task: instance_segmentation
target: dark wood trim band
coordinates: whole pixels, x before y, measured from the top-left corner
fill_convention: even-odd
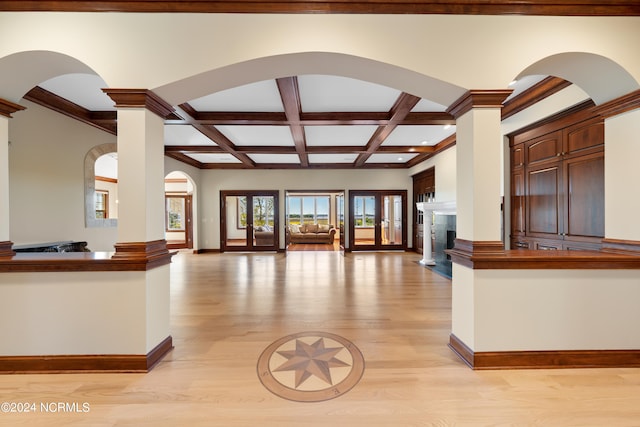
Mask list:
[[[502,108],[504,100],[514,91],[511,89],[499,89],[497,90],[469,90],[449,107],[446,112],[452,115],[457,119],[474,108]]]
[[[173,349],[172,337],[168,336],[146,355],[62,355],[40,356],[0,356],[0,374],[22,374],[45,373],[78,373],[97,372],[144,373],[148,372],[169,352]]]
[[[0,11],[107,12],[166,13],[303,13],[398,14],[445,14],[498,15],[607,16],[640,16],[640,3],[636,0],[603,0],[591,1],[559,0],[534,0],[513,2],[509,0],[389,0],[373,2],[360,0],[352,1],[337,0],[323,1],[304,0],[278,1],[228,1],[223,0],[173,1],[158,0],[148,1],[109,0],[95,1],[68,0],[60,1],[39,1],[5,0],[0,2]]]
[[[502,121],[518,113],[565,88],[571,85],[572,83],[563,79],[553,76],[549,76],[521,93],[505,103],[502,110]]]
[[[70,101],[40,87],[36,86],[24,95],[24,99],[89,125],[114,135],[116,134],[116,117],[117,113],[114,111],[91,111]]]
[[[457,247],[457,241],[455,247],[445,252],[451,256],[452,262],[474,269],[491,269],[498,270],[505,269],[509,270],[516,269],[567,269],[578,270],[601,269],[607,270],[624,269],[640,269],[640,256],[627,253],[621,253],[587,251],[561,250],[552,251],[519,249],[515,250],[506,250],[501,253],[471,251]]]
[[[26,107],[14,103],[4,99],[0,98],[0,116],[4,116],[10,118],[11,118],[13,113],[26,109]]]
[[[171,254],[167,255],[163,262],[151,263],[145,258],[129,258],[125,257],[113,258],[113,252],[78,252],[52,253],[43,252],[39,253],[17,253],[12,256],[0,256],[0,273],[17,272],[81,272],[132,271],[146,271],[170,262]]]
[[[15,255],[16,253],[12,250],[13,244],[13,242],[9,241],[0,241],[0,257],[11,257]]]
[[[636,241],[615,239],[608,239],[606,238],[602,240],[602,251],[605,252],[631,255],[640,256],[640,241]]]
[[[107,94],[115,103],[116,108],[145,108],[164,119],[173,115],[175,111],[172,106],[150,90],[146,89],[130,89],[106,88],[102,91]]]
[[[142,242],[135,242],[115,243],[116,252],[113,254],[112,259],[119,260],[126,260],[137,261],[146,263],[147,270],[171,263],[172,254],[168,250],[166,240],[162,239],[161,240]]]
[[[640,90],[637,90],[628,94],[605,103],[595,107],[594,112],[606,119],[626,112],[640,108]]]
[[[540,351],[515,351],[493,352],[473,352],[453,334],[451,333],[449,347],[469,366],[475,370],[504,369],[540,369],[561,368],[565,369],[574,368],[635,368],[640,367],[640,350],[562,350]]]

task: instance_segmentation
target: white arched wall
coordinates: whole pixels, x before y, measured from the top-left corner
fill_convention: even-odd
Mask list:
[[[441,82],[463,89],[502,89],[516,76],[540,60],[565,52],[584,52],[608,58],[626,70],[636,81],[640,80],[640,56],[631,40],[640,39],[640,26],[637,18],[607,17],[594,18],[582,17],[391,15],[309,15],[145,14],[83,14],[81,19],[74,13],[9,13],[4,13],[0,37],[13,41],[0,46],[0,71],[0,97],[15,101],[17,92],[24,92],[30,88],[28,84],[16,86],[16,82],[35,72],[9,64],[13,54],[33,51],[58,52],[85,64],[83,71],[70,61],[65,62],[69,72],[97,72],[111,87],[157,89],[170,103],[183,98],[171,89],[173,83],[206,76],[213,70],[219,70],[220,81],[207,81],[202,93],[225,89],[286,71],[291,74],[304,69],[336,73],[350,65],[343,73],[406,91],[425,98],[445,100],[454,94],[435,92],[430,82]],[[292,57],[313,52],[310,63],[271,68],[272,63],[262,58]],[[41,37],[11,37],[36,27]],[[247,64],[240,72],[233,75],[234,64]],[[29,84],[38,82],[36,77],[28,77]],[[48,68],[56,61],[46,61]],[[319,53],[333,53],[325,57]]]

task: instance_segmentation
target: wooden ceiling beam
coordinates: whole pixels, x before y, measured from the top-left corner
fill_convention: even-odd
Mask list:
[[[359,155],[355,162],[355,166],[363,166],[367,160],[381,145],[384,141],[391,133],[406,117],[420,100],[420,98],[403,92],[398,98],[390,111],[390,121],[388,125],[378,127],[367,144],[367,152]]]
[[[290,128],[296,150],[301,162],[302,166],[309,166],[308,156],[306,152],[306,141],[304,127],[300,124],[301,108],[301,101],[297,77],[276,78],[277,84]]]
[[[213,141],[224,151],[230,154],[247,166],[251,167],[255,167],[255,162],[244,154],[237,151],[235,145],[227,137],[214,127],[200,124],[194,120],[191,115],[195,110],[188,104],[182,104],[178,107],[176,107],[176,113],[191,124],[194,128]]]

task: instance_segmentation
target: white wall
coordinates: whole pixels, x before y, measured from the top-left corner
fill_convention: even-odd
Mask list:
[[[87,241],[90,249],[94,251],[112,251],[116,238],[116,228],[85,228],[84,207],[84,157],[91,148],[97,145],[115,142],[115,136],[24,100],[23,103],[28,109],[14,115],[10,122],[9,133],[11,144],[9,150],[10,208],[10,238],[16,245],[21,244],[69,240]]]
[[[144,354],[148,353],[146,317],[146,272],[57,272],[53,273],[3,273],[0,277],[0,324],[12,326],[0,328],[0,354],[7,356],[95,354]],[[154,346],[169,335],[168,328],[160,321],[154,334],[153,338],[166,334],[155,342]],[[158,286],[169,294],[160,281]]]

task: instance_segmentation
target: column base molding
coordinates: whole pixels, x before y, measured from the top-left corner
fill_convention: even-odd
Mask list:
[[[640,350],[561,350],[539,351],[512,351],[490,352],[474,352],[452,333],[448,346],[471,368],[475,370],[504,369],[541,369],[560,368],[564,369],[579,368],[635,368],[640,367]]]
[[[63,355],[41,356],[0,356],[0,374],[67,373],[106,372],[135,373],[148,373],[167,354],[173,349],[172,337],[168,336],[146,355]]]
[[[15,255],[15,251],[12,250],[13,244],[13,242],[9,241],[1,241],[0,244],[0,257],[11,257]]]
[[[144,263],[147,270],[171,263],[172,253],[168,251],[166,239],[144,242],[128,242],[115,244],[115,252],[111,258],[121,261],[130,261],[133,263]]]

